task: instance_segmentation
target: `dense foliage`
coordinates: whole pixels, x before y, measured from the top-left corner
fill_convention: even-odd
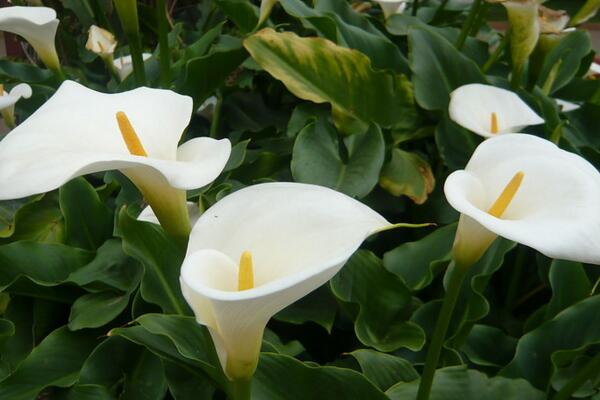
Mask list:
[[[600,167],[600,82],[588,73],[595,54],[586,29],[545,33],[534,40],[535,50],[518,62],[518,26],[512,26],[512,39],[490,21],[507,19],[502,4],[453,0],[413,0],[404,13],[385,17],[376,2],[279,0],[261,25],[259,4],[249,0],[167,0],[166,27],[160,1],[137,1],[140,30],[126,29],[110,0],[43,0],[44,5],[56,9],[60,23],[56,40],[62,70],[51,72],[23,40],[22,49],[0,60],[0,81],[7,88],[26,81],[32,88],[32,96],[16,103],[16,124],[25,120],[55,92],[64,77],[101,92],[116,93],[142,86],[166,88],[193,98],[195,110],[182,142],[196,137],[229,138],[233,152],[222,174],[211,184],[187,193],[202,211],[241,188],[263,182],[290,181],[323,185],[360,200],[390,221],[434,226],[385,231],[369,238],[331,281],[274,316],[265,332],[260,360],[252,385],[252,399],[414,399],[441,301],[459,214],[447,203],[442,186],[449,173],[463,168],[483,138],[453,122],[448,113],[451,92],[464,84],[482,83],[513,90],[545,121],[524,131],[549,140]],[[55,191],[0,203],[0,399],[222,399],[232,394],[207,330],[197,323],[180,290],[179,271],[185,252],[160,226],[135,219],[145,205],[142,195],[120,171],[107,171],[76,178]],[[548,258],[525,246],[499,237],[468,273],[452,318],[433,386],[432,399],[482,399],[527,400],[550,398],[577,377],[575,398],[600,399],[600,298],[597,294],[600,271],[597,266]],[[114,58],[137,51],[128,45],[140,37],[141,48],[153,55],[144,62],[145,72],[137,70],[121,81],[102,58],[85,47],[91,24],[113,32],[118,42]],[[567,112],[555,100],[574,102],[579,107]],[[568,10],[574,16],[584,2],[571,1]],[[548,7],[565,5],[548,0]]]

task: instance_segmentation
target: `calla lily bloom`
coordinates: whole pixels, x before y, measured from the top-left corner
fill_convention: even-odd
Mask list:
[[[391,16],[395,14],[400,14],[404,12],[406,8],[407,4],[407,0],[375,0],[375,2],[379,4],[383,12],[385,19],[387,19]]]
[[[0,112],[7,127],[14,128],[16,124],[14,113],[14,105],[22,98],[29,98],[32,94],[32,88],[27,84],[23,83],[15,86],[8,92],[5,91],[3,85],[0,85]]]
[[[449,115],[452,120],[465,128],[485,137],[491,137],[507,133],[517,133],[527,126],[540,124],[545,122],[522,100],[514,92],[488,85],[478,84],[470,84],[459,87],[452,92],[449,107]]]
[[[114,59],[113,64],[116,70],[121,81],[125,80],[133,71],[133,64],[131,55],[124,56]],[[141,58],[145,61],[152,57],[152,54],[148,53],[143,53]]]
[[[48,101],[26,120],[8,134],[0,143],[0,200],[19,198],[56,189],[74,177],[95,172],[117,169],[121,171],[138,187],[166,230],[175,236],[187,238],[190,228],[186,203],[186,191],[207,185],[219,175],[228,160],[231,148],[229,140],[216,140],[204,137],[192,139],[178,147],[178,142],[192,115],[192,99],[167,90],[141,88],[117,94],[105,94],[94,91],[72,81],[65,81]]]
[[[567,28],[570,18],[566,11],[562,10],[554,10],[540,5],[539,8],[540,30],[541,34],[558,34],[567,31],[571,31],[576,29],[573,28]]]
[[[454,247],[455,260],[461,265],[471,265],[479,258],[498,235],[531,247],[549,257],[600,265],[600,173],[588,162],[579,156],[561,149],[549,141],[528,134],[512,134],[499,136],[485,141],[477,148],[464,170],[455,171],[447,178],[444,189],[448,201],[461,215]]]
[[[12,33],[21,36],[30,43],[46,66],[55,71],[60,71],[60,65],[55,45],[55,37],[59,21],[56,17],[56,13],[52,8],[44,7],[29,7],[13,6],[0,8],[0,30]]]
[[[112,60],[113,55],[117,45],[117,41],[112,33],[93,24],[89,29],[88,35],[88,39],[86,43],[86,49],[98,55],[103,58],[108,58]]]
[[[186,256],[181,269],[180,281],[183,294],[195,314],[198,323],[207,326],[212,337],[224,371],[231,380],[244,380],[252,376],[257,365],[263,333],[268,320],[277,312],[316,289],[334,276],[367,237],[379,231],[394,227],[381,216],[365,205],[343,194],[321,186],[295,183],[267,183],[248,187],[229,195],[207,210],[193,227]]]

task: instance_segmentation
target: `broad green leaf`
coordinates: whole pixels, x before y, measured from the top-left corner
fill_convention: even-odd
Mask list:
[[[296,340],[292,340],[285,343],[282,341],[280,337],[271,330],[267,328],[264,332],[263,339],[263,345],[261,351],[275,352],[280,354],[284,354],[293,357],[297,356],[305,351],[305,349],[300,342]]]
[[[175,363],[167,361],[163,359],[166,380],[171,394],[175,400],[187,400],[212,399],[215,391],[215,388],[211,382],[207,379],[203,379],[198,376],[193,374],[187,369]]]
[[[92,385],[84,385],[76,384],[76,385],[68,389],[61,393],[57,394],[53,393],[53,400],[113,400],[116,398],[111,395],[105,387],[98,385],[90,384]]]
[[[435,141],[439,152],[446,165],[451,171],[464,168],[478,145],[482,139],[475,134],[455,124],[445,113],[438,125],[435,131]]]
[[[10,327],[2,333],[5,333],[0,341],[0,381],[15,370],[18,365],[31,351],[35,341],[33,329],[34,324],[33,313],[33,299],[25,297],[13,296],[7,306],[3,316],[14,328],[14,333],[10,335]]]
[[[66,8],[72,10],[79,20],[84,29],[89,28],[89,26],[95,23],[94,17],[94,13],[89,3],[89,0],[61,0],[62,5]]]
[[[428,29],[413,27],[409,33],[409,42],[410,50],[409,57],[411,69],[413,73],[416,99],[420,106],[428,110],[446,110],[450,99],[449,95],[455,89],[465,84],[472,83],[485,83],[485,78],[476,63],[459,52],[450,42],[440,35]]]
[[[508,364],[514,355],[517,343],[517,339],[509,336],[497,328],[486,325],[481,325],[475,324],[470,332],[464,345],[461,349],[474,364],[482,366],[502,367]]]
[[[233,21],[240,30],[243,35],[249,33],[257,26],[259,14],[257,7],[247,0],[218,0],[216,3],[221,10],[229,19]]]
[[[547,93],[552,93],[568,84],[578,71],[581,63],[583,59],[592,49],[589,33],[584,30],[578,30],[567,34],[546,56],[540,74],[537,80],[538,86],[548,90]]]
[[[576,303],[587,298],[591,292],[592,286],[584,269],[580,263],[558,260],[553,260],[550,268],[549,277],[551,287],[553,292],[552,297],[546,309],[545,318],[547,320],[554,318],[559,312]]]
[[[437,370],[433,384],[430,400],[542,400],[546,398],[544,393],[534,388],[526,381],[522,379],[509,379],[502,377],[488,378],[484,373],[474,370],[469,370],[463,367],[450,367]],[[414,399],[417,393],[419,380],[407,383],[400,383],[389,389],[386,393],[391,400],[401,400]]]
[[[128,328],[116,328],[111,331],[111,335],[117,335],[145,347],[158,356],[197,372],[197,376],[203,376],[202,370],[215,381],[223,384],[226,380],[221,369],[210,335],[205,327],[199,325],[193,317],[157,314],[147,314],[135,320],[140,325]]]
[[[337,120],[342,116],[358,119],[364,123],[373,122],[385,127],[390,127],[401,121],[401,111],[409,96],[407,92],[406,77],[392,73],[374,70],[368,57],[358,51],[347,49],[321,38],[302,38],[290,32],[278,33],[271,29],[263,29],[245,40],[244,45],[256,62],[277,79],[283,82],[292,93],[300,98],[318,103],[330,103]]]
[[[163,366],[161,360],[156,356],[147,350],[143,350],[133,365],[133,368],[129,369],[125,374],[125,378],[123,392],[119,398],[122,400],[159,400],[164,399],[167,390],[167,386]]]
[[[19,278],[24,277],[39,285],[46,286],[56,286],[66,281],[71,273],[87,264],[93,257],[93,253],[84,250],[57,244],[45,244],[21,241],[0,246],[0,289],[4,290]]]
[[[194,103],[198,106],[216,90],[224,84],[226,80],[233,72],[247,57],[247,53],[242,46],[240,44],[227,47],[219,48],[214,48],[209,54],[189,60],[186,65],[184,74],[182,74],[182,81],[178,86],[179,91],[190,96],[194,99]]]
[[[410,362],[402,358],[390,354],[382,353],[373,350],[365,349],[358,349],[349,354],[355,358],[358,362],[364,375],[377,386],[380,390],[385,391],[395,384],[401,381],[408,382],[418,379],[419,375]]]
[[[73,246],[91,250],[95,250],[105,241],[112,236],[113,224],[113,216],[111,211],[101,202],[99,197],[95,190],[83,177],[78,177],[62,186],[59,191],[60,205],[62,211],[65,218],[65,224],[67,243]]]
[[[313,322],[321,326],[331,333],[338,307],[336,300],[332,293],[328,285],[324,285],[315,290],[281,311],[274,316],[275,319],[286,322],[299,325],[308,322]]]
[[[408,289],[400,279],[386,270],[381,260],[372,253],[367,251],[357,251],[345,266],[330,282],[333,293],[342,301],[356,305],[358,309],[355,322],[355,333],[359,340],[366,345],[373,347],[381,351],[391,351],[404,347],[414,350],[418,350],[423,346],[425,338],[423,332],[419,326],[407,320],[412,310],[412,297]],[[378,295],[372,295],[375,287]]]
[[[102,293],[92,293],[82,296],[75,301],[72,306],[68,325],[69,329],[73,331],[85,328],[93,328],[100,327],[108,323],[117,317],[126,307],[129,302],[130,293],[100,292]]]
[[[386,396],[361,374],[353,370],[341,368],[312,366],[287,356],[273,353],[262,353],[252,386],[252,399],[284,400],[328,400],[332,399],[359,400],[385,400]]]
[[[63,215],[60,209],[57,196],[51,193],[31,201],[16,210],[13,221],[8,226],[6,230],[0,232],[0,237],[8,236],[2,242],[25,240],[48,243],[63,243],[65,238],[65,229]],[[18,201],[8,201],[5,203],[20,202]]]
[[[294,147],[291,165],[292,174],[297,182],[317,184],[335,189],[353,197],[363,198],[373,189],[377,182],[384,159],[385,144],[380,130],[374,125],[365,133],[358,133],[342,139],[338,135],[335,129],[327,123],[311,123],[298,134]],[[340,153],[341,140],[347,153],[344,159]]]
[[[189,309],[181,293],[179,282],[179,271],[183,258],[182,249],[158,225],[146,222],[138,221],[130,216],[126,208],[121,208],[118,219],[118,225],[123,242],[124,251],[142,263],[144,267],[144,272],[141,284],[141,294],[146,301],[160,306],[165,313],[185,314],[189,313]]]
[[[52,79],[53,75],[51,71],[46,69],[40,68],[29,63],[20,63],[11,61],[7,59],[0,59],[0,77],[7,78],[11,78],[19,82],[37,83],[42,82],[46,82]]]
[[[80,369],[88,355],[97,343],[97,334],[86,332],[70,332],[65,326],[53,332],[44,339],[19,366],[16,371],[0,383],[0,398],[15,400],[35,400],[39,392],[45,388],[51,386],[66,387],[71,385],[77,381]]]
[[[386,269],[401,278],[408,286],[412,290],[419,290],[429,285],[433,279],[435,273],[443,268],[450,260],[450,253],[454,239],[456,228],[455,223],[438,229],[418,241],[405,243],[384,254],[383,262]]]
[[[521,337],[518,342],[516,354],[511,362],[500,373],[504,376],[512,378],[525,378],[537,388],[545,389],[557,367],[566,365],[572,360],[573,356],[590,345],[600,343],[600,296],[592,296],[562,311],[551,320],[546,322],[537,328]]]
[[[396,197],[406,195],[417,204],[422,204],[427,200],[428,196],[434,189],[435,181],[430,165],[424,160],[416,154],[404,151],[396,148],[392,150],[391,159],[384,166],[379,179],[379,185]]]
[[[15,228],[15,219],[18,212],[26,205],[40,200],[41,196],[34,196],[32,197],[28,197],[12,200],[6,200],[0,201],[0,238],[10,237],[13,233]]]

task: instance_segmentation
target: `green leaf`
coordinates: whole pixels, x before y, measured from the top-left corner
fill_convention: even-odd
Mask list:
[[[13,233],[15,228],[15,220],[18,213],[22,208],[29,204],[41,200],[41,195],[12,200],[6,200],[0,201],[0,238],[10,237]]]
[[[456,228],[455,223],[447,226],[438,228],[430,234],[420,240],[413,242],[404,243],[396,248],[384,254],[383,262],[386,269],[401,278],[408,286],[412,290],[419,290],[429,285],[433,279],[435,273],[443,268],[450,260],[450,253],[454,239]]]
[[[412,306],[412,297],[408,289],[400,279],[386,270],[383,266],[382,261],[369,251],[357,251],[344,267],[330,282],[333,293],[342,301],[357,305],[358,311],[355,322],[355,333],[359,340],[366,345],[387,352],[406,347],[412,350],[418,350],[423,346],[425,339],[422,329],[415,324],[407,320],[410,315]],[[373,295],[372,289],[377,287],[377,296]]]
[[[244,45],[256,62],[277,79],[283,82],[290,91],[299,98],[319,103],[331,103],[337,122],[342,115],[357,119],[364,123],[373,122],[385,127],[390,127],[401,121],[402,108],[407,101],[407,92],[406,77],[392,73],[374,70],[368,57],[358,51],[347,49],[321,38],[302,38],[290,32],[278,33],[271,29],[263,29],[245,40]]]
[[[207,379],[203,379],[191,373],[187,369],[182,367],[175,363],[163,360],[165,375],[170,392],[175,400],[187,400],[212,399],[215,391],[215,388],[211,382]]]
[[[66,387],[71,385],[77,381],[80,369],[88,355],[96,345],[97,334],[89,333],[77,333],[68,331],[67,327],[62,327],[53,332],[44,339],[19,366],[16,371],[0,383],[0,398],[15,400],[34,400],[39,392],[45,388],[51,386]]]
[[[542,389],[546,388],[553,374],[558,367],[569,363],[575,355],[590,345],[600,343],[600,296],[592,296],[562,311],[551,320],[544,323],[537,328],[521,337],[518,342],[516,354],[511,362],[500,372],[503,376],[514,378],[518,377],[526,379],[536,387]]]
[[[125,380],[122,394],[120,400],[160,400],[164,398],[167,390],[167,385],[161,360],[149,351],[145,350],[140,353],[132,368],[127,371],[125,375]]]
[[[33,317],[33,300],[26,297],[13,296],[10,300],[3,317],[13,325],[14,329],[14,333],[8,337],[4,335],[0,341],[0,381],[12,373],[21,362],[31,351],[35,341],[33,331],[34,320]],[[5,326],[3,334],[10,333]]]
[[[502,367],[508,364],[514,355],[516,349],[517,339],[507,335],[499,329],[488,325],[481,325],[475,324],[470,332],[464,345],[461,349],[467,356],[471,362],[481,366]]]
[[[333,188],[350,196],[362,198],[370,192],[377,183],[384,158],[385,144],[380,130],[373,124],[367,133],[353,135],[342,140],[347,152],[345,161],[340,153],[340,140],[334,128],[327,123],[311,123],[298,134],[294,146],[291,166],[293,178],[299,182],[316,184]]]
[[[358,400],[385,400],[386,396],[361,374],[355,371],[348,369],[333,367],[310,366],[295,359],[284,355],[268,353],[262,353],[252,386],[252,399],[284,400],[329,400],[333,399]]]
[[[435,184],[435,180],[429,164],[416,154],[408,152],[396,148],[392,150],[391,159],[384,166],[379,179],[379,185],[396,197],[404,195],[408,196],[411,200],[417,204],[423,204],[427,199],[429,194],[433,191]]]
[[[552,297],[546,309],[545,316],[546,320],[552,319],[561,311],[578,302],[587,298],[591,292],[592,286],[582,265],[575,262],[559,260],[553,260],[550,268],[549,277],[551,287],[553,292]]]
[[[100,327],[108,323],[117,317],[126,307],[129,301],[130,293],[100,292],[102,293],[91,293],[80,297],[73,303],[70,314],[68,327],[71,331],[87,328],[93,328]]]
[[[13,79],[20,82],[36,83],[50,81],[53,77],[53,73],[49,70],[40,68],[29,63],[21,63],[10,61],[6,59],[0,59],[0,77]]]
[[[109,392],[105,387],[98,385],[82,385],[78,384],[58,395],[53,394],[53,399],[60,400],[113,400],[115,399]]]
[[[255,28],[258,22],[259,12],[257,7],[247,0],[218,0],[216,3],[223,13],[236,24],[242,34],[248,34]]]
[[[428,29],[415,27],[409,31],[409,41],[410,51],[409,55],[410,65],[414,77],[415,95],[418,103],[424,108],[430,110],[445,110],[448,106],[450,93],[455,89],[465,84],[472,83],[487,83],[484,76],[475,62],[465,56],[456,49],[453,44],[440,35]]]
[[[454,123],[445,113],[435,131],[435,141],[439,152],[444,162],[451,171],[464,168],[478,145],[483,140],[476,135],[461,127]]]
[[[144,267],[144,273],[141,284],[141,294],[146,301],[160,306],[165,313],[185,314],[190,312],[188,307],[181,293],[179,282],[179,272],[183,257],[182,251],[178,244],[165,233],[159,225],[146,222],[138,221],[130,216],[125,206],[119,213],[118,224],[123,242],[123,248],[125,252],[141,262]]]
[[[409,382],[418,379],[419,375],[410,362],[402,358],[396,356],[367,349],[359,349],[350,353],[358,362],[364,375],[377,386],[380,390],[385,391],[393,385],[400,381]]]
[[[313,322],[321,326],[326,329],[328,333],[331,333],[338,307],[336,300],[327,284],[325,284],[281,311],[273,317],[277,320],[299,325],[308,322]]]
[[[545,58],[540,74],[537,80],[537,86],[547,88],[547,93],[553,93],[567,85],[575,76],[579,70],[583,59],[592,51],[592,48],[589,33],[583,30],[578,30],[570,33],[560,40],[560,41]]]
[[[113,329],[110,335],[117,335],[145,347],[158,356],[183,366],[201,376],[203,371],[223,388],[226,380],[221,369],[210,335],[205,327],[199,325],[193,317],[186,317],[173,315],[153,314],[146,314],[136,320],[140,326]]]
[[[83,177],[79,177],[62,186],[59,191],[60,207],[64,215],[67,243],[73,246],[93,250],[97,249],[102,243],[112,236],[113,224],[113,216],[109,209],[101,202],[99,197],[95,190]]]
[[[533,388],[527,381],[520,379],[509,379],[502,377],[489,378],[481,372],[460,367],[449,367],[437,370],[434,380],[430,397],[428,397],[432,400],[542,400],[546,398],[545,394]],[[403,400],[415,398],[418,390],[419,380],[407,383],[399,383],[386,392],[390,400]]]
[[[0,214],[4,214],[0,218],[9,221],[12,217],[12,222],[9,222],[5,230],[0,231],[0,237],[7,237],[2,242],[25,240],[49,243],[63,243],[65,234],[63,215],[60,209],[57,197],[53,194],[46,194],[42,197],[38,195],[35,199],[29,198],[27,203],[15,210],[14,214],[10,217],[3,218],[7,209],[0,206]],[[5,203],[19,203],[19,200],[12,200]],[[1,221],[0,226],[5,225]]]

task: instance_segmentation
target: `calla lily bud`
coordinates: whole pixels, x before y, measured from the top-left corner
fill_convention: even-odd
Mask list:
[[[540,5],[539,8],[540,32],[543,34],[559,34],[565,31],[570,19],[566,11],[562,10],[554,10]]]
[[[535,113],[518,95],[511,91],[489,85],[479,84],[468,84],[458,88],[450,94],[449,115],[452,120],[463,127],[479,135],[488,138],[503,134],[520,132],[525,126],[543,124],[544,120]]]
[[[56,13],[52,8],[42,7],[27,7],[13,6],[0,8],[0,30],[12,33],[20,36],[27,40],[47,67],[55,71],[60,71],[60,65],[55,45],[55,37],[59,21],[56,17]]]
[[[98,55],[104,59],[111,60],[117,45],[117,41],[112,33],[95,25],[92,25],[89,30],[88,35],[88,39],[86,43],[86,49]]]
[[[0,112],[7,127],[12,128],[16,126],[14,111],[15,104],[22,98],[29,98],[32,94],[32,88],[27,84],[23,83],[15,86],[9,91],[5,91],[3,85],[0,85]]]
[[[404,12],[406,8],[407,4],[407,0],[375,0],[375,2],[379,4],[383,12],[385,19],[387,19],[395,14],[400,14]]]
[[[133,67],[132,56],[128,55],[114,59],[113,64],[121,81],[125,80],[133,71]],[[145,61],[152,57],[152,54],[148,53],[143,53],[142,56],[143,61]]]
[[[264,330],[267,323],[274,314],[316,289],[334,276],[369,235],[393,226],[380,215],[365,205],[343,194],[321,186],[293,183],[267,183],[247,187],[225,197],[204,213],[193,227],[186,256],[181,269],[180,281],[183,295],[194,312],[198,323],[208,327],[225,374],[233,381],[248,381],[256,369]]]
[[[585,22],[592,18],[596,14],[600,8],[600,0],[588,0],[579,10],[572,19],[570,25],[575,26]]]
[[[550,141],[528,134],[507,134],[488,139],[479,145],[464,170],[455,171],[447,178],[444,189],[447,199],[451,206],[461,213],[453,251],[456,263],[467,266],[476,262],[487,249],[497,235],[530,247],[551,258],[595,264],[600,264],[600,172],[587,161],[578,155],[562,150]]]
[[[13,199],[54,190],[75,177],[90,173],[118,169],[137,186],[165,230],[175,237],[187,240],[191,226],[186,201],[186,191],[202,187],[210,183],[221,173],[230,155],[231,145],[227,139],[217,140],[204,137],[194,138],[179,146],[181,137],[190,120],[193,109],[192,98],[167,90],[152,89],[144,87],[122,93],[110,94],[99,93],[72,81],[65,81],[49,100],[3,139],[0,144],[0,200]]]

